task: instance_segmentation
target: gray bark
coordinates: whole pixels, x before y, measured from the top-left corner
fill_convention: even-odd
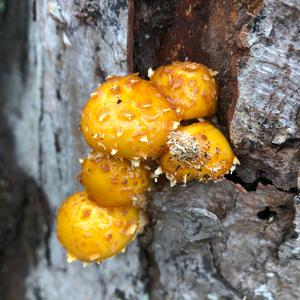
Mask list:
[[[231,141],[242,163],[237,174],[215,184],[190,183],[187,187],[170,188],[167,182],[163,179],[156,185],[149,208],[151,221],[144,234],[128,248],[127,252],[98,265],[91,265],[84,269],[79,262],[68,264],[63,250],[56,239],[54,222],[57,208],[67,195],[81,189],[76,177],[80,171],[78,159],[88,152],[79,130],[80,111],[91,91],[109,74],[124,74],[132,70],[132,31],[128,8],[132,9],[132,1],[80,1],[60,0],[22,1],[12,0],[6,3],[6,10],[1,15],[0,33],[5,43],[0,44],[1,62],[0,161],[0,292],[2,299],[43,299],[47,300],[120,299],[298,299],[300,274],[299,200],[296,196],[300,154],[299,149],[299,96],[300,58],[299,31],[300,8],[297,0],[262,1],[256,11],[245,8],[242,0],[236,8],[240,21],[225,30],[236,33],[236,39],[221,50],[213,43],[198,46],[211,52],[208,64],[218,70],[213,61],[215,55],[231,61],[231,48],[240,47],[241,51],[233,50],[238,57],[237,76],[227,63],[221,64],[219,78],[225,96],[220,101],[219,111],[223,113],[230,106],[232,112],[224,123],[219,113],[220,123],[229,124]],[[173,0],[168,4],[168,17],[153,19],[151,15],[163,10],[164,1],[136,1],[136,12],[144,12],[139,22],[147,25],[163,21],[167,24],[151,32],[150,41],[171,26]],[[156,57],[141,36],[146,32],[135,32],[135,61],[140,63],[134,69],[145,70],[149,61],[155,65]],[[213,1],[209,9],[211,27],[202,35],[210,40],[217,25],[211,21],[222,12],[229,14],[228,7]],[[183,5],[195,4],[200,1],[179,2]],[[238,84],[226,86],[227,79]],[[152,47],[159,47],[159,42]]]
[[[14,40],[11,46],[1,45],[8,56],[12,47],[16,53],[11,58],[12,64],[4,72],[2,88],[2,96],[4,103],[2,115],[6,122],[6,127],[1,138],[5,143],[7,135],[12,135],[13,140],[2,157],[3,169],[1,178],[11,176],[6,181],[12,190],[18,188],[16,197],[7,190],[7,210],[2,213],[16,223],[11,230],[16,232],[8,233],[10,219],[4,223],[1,233],[5,239],[11,238],[5,247],[2,259],[1,278],[1,286],[4,299],[95,299],[112,299],[125,297],[129,299],[140,299],[144,292],[143,269],[139,260],[139,249],[136,242],[129,248],[127,253],[100,265],[93,265],[83,269],[81,263],[67,264],[64,250],[56,239],[54,222],[57,209],[64,198],[71,193],[82,189],[76,178],[80,170],[78,159],[88,152],[78,128],[81,109],[92,90],[109,74],[125,74],[127,70],[127,1],[101,1],[99,5],[93,1],[80,1],[77,5],[72,1],[27,1],[21,4],[22,10],[18,8],[20,1],[13,1],[8,4],[2,33]],[[27,44],[20,49],[18,30],[22,31]],[[14,24],[19,17],[25,19],[16,30]],[[11,165],[16,166],[17,170],[10,172]],[[21,184],[17,182],[19,176],[22,171]],[[8,30],[15,30],[13,38]],[[21,217],[16,218],[20,212]]]
[[[287,190],[297,186],[297,178],[300,162],[300,88],[299,84],[300,74],[300,44],[299,33],[300,29],[299,20],[300,14],[298,1],[264,1],[263,8],[251,23],[250,31],[244,35],[240,34],[241,45],[249,49],[248,59],[244,66],[239,69],[238,76],[238,85],[239,95],[230,128],[231,138],[244,165],[255,171],[260,170],[260,176],[270,178],[275,185]],[[245,180],[252,180],[245,176]]]

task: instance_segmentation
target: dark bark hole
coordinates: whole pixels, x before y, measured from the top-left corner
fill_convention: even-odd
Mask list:
[[[296,239],[294,240],[298,239],[299,234],[295,231],[294,231],[290,238],[291,239]]]
[[[267,205],[264,210],[259,211],[257,214],[258,219],[263,220],[268,220],[275,217],[278,214],[274,211],[270,210],[270,209]]]
[[[55,139],[55,148],[57,153],[60,153],[62,148],[61,145],[59,138],[59,134],[57,133],[56,132],[54,137]]]
[[[58,101],[59,101],[63,100],[61,98],[61,93],[59,89],[56,89],[56,97]]]
[[[249,183],[242,180],[235,171],[234,172],[230,174],[226,174],[225,177],[226,179],[238,184],[239,184],[243,187],[249,192],[254,191],[256,191],[258,183],[258,181],[257,180],[253,182]]]
[[[260,183],[265,186],[268,185],[273,185],[272,181],[266,178],[262,177],[257,178],[255,181],[251,182],[247,182],[243,181],[241,177],[240,178],[235,170],[234,172],[230,174],[230,173],[225,175],[225,178],[228,180],[239,184],[243,187],[249,192],[256,191],[259,183]]]
[[[121,290],[117,288],[115,291],[115,296],[116,294],[117,299],[124,300],[126,300],[127,299],[125,293]]]
[[[32,17],[33,21],[36,21],[36,1],[34,0],[32,4]]]

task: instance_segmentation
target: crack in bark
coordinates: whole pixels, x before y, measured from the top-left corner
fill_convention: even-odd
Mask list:
[[[244,299],[244,297],[243,293],[235,288],[226,278],[222,273],[222,271],[218,263],[217,264],[217,259],[215,256],[213,247],[212,242],[209,242],[208,244],[212,259],[212,262],[216,272],[215,274],[211,274],[219,281],[229,290],[237,297],[240,299]]]
[[[255,181],[251,182],[250,183],[245,181],[234,171],[232,174],[229,174],[225,175],[225,178],[230,181],[234,183],[240,184],[247,192],[255,192],[257,189],[259,184],[267,185],[271,185],[279,191],[292,194],[297,194],[298,190],[298,188],[297,187],[293,187],[288,190],[287,190],[280,188],[273,184],[272,180],[269,179],[261,176],[257,177]]]
[[[40,115],[38,121],[38,135],[39,147],[38,168],[38,172],[39,184],[42,191],[43,188],[43,146],[42,140],[43,132],[44,110],[44,88],[43,83],[44,85],[45,71],[45,62],[42,58],[41,77],[41,82],[39,91],[40,93],[40,109],[39,113]],[[44,219],[46,228],[43,241],[45,246],[45,256],[48,267],[52,267],[50,240],[52,228],[51,223],[51,214],[50,209],[46,209],[48,210],[44,212]]]
[[[160,285],[160,279],[159,281],[160,274],[158,266],[152,249],[152,245],[154,241],[154,227],[155,225],[149,213],[148,215],[151,220],[149,225],[145,229],[145,235],[139,238],[139,245],[140,255],[142,263],[141,263],[144,285],[145,283],[145,292],[149,297],[150,300],[155,300],[155,295],[154,297],[153,292],[158,285]],[[161,291],[163,290],[161,286]]]

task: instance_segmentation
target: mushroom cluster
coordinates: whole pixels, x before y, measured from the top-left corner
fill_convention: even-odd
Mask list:
[[[75,193],[67,198],[59,209],[57,219],[57,231],[58,239],[68,252],[69,261],[77,259],[86,262],[99,262],[125,250],[126,246],[142,231],[147,219],[145,215],[148,200],[147,193],[151,187],[151,177],[155,182],[161,173],[165,173],[172,186],[179,182],[184,184],[193,179],[203,182],[220,180],[238,162],[225,136],[211,123],[202,119],[214,116],[217,105],[218,88],[214,77],[217,73],[202,64],[190,62],[175,62],[169,65],[160,67],[154,72],[149,70],[149,80],[142,79],[136,74],[110,77],[93,92],[83,109],[80,127],[86,141],[92,151],[82,162],[82,170],[80,179],[85,191]],[[154,160],[159,166],[155,169],[151,168],[149,162]],[[181,125],[188,120],[189,125]]]

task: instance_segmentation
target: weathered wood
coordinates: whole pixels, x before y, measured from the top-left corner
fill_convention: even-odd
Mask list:
[[[261,177],[265,177],[272,180],[275,185],[288,190],[297,186],[297,176],[300,165],[300,92],[299,82],[300,76],[300,41],[299,37],[300,27],[299,20],[300,16],[299,5],[296,1],[278,1],[265,1],[261,11],[251,22],[245,24],[244,30],[240,36],[244,45],[249,51],[238,71],[238,88],[239,94],[230,126],[230,136],[245,167],[249,167],[254,172],[259,172]],[[250,179],[244,173],[240,172],[246,181]]]
[[[149,233],[148,252],[152,263],[151,290],[153,299],[245,299],[297,299],[299,292],[297,283],[299,271],[297,264],[298,254],[298,208],[295,213],[293,201],[299,164],[299,123],[297,119],[299,107],[299,53],[299,40],[296,36],[299,31],[299,11],[295,2],[271,1],[158,1],[137,1],[135,9],[135,62],[137,70],[146,75],[147,69],[176,60],[190,60],[202,62],[219,71],[217,78],[220,86],[218,121],[220,125],[230,124],[230,138],[242,163],[235,175],[228,178],[245,186],[250,192],[227,181],[213,185],[192,184],[185,188],[171,189],[167,187],[155,195],[150,209],[153,220],[153,232]],[[183,212],[188,208],[206,208],[219,217],[224,228],[221,238],[201,242],[187,243],[193,236],[193,226],[184,232],[182,227],[188,218]],[[288,140],[279,145],[272,141],[273,134],[288,135]],[[294,188],[291,193],[277,190],[275,186],[286,189]],[[262,117],[267,121],[263,126],[257,125]],[[174,216],[174,208],[182,213]],[[268,186],[260,185],[261,180]],[[294,233],[294,217],[296,226]],[[261,104],[268,103],[268,107]]]
[[[191,184],[186,187],[171,188],[167,186],[155,194],[151,207],[154,229],[149,254],[155,267],[152,277],[152,299],[245,299],[296,299],[299,292],[298,284],[300,267],[295,254],[286,261],[278,255],[279,247],[285,247],[285,241],[291,239],[294,215],[293,199],[294,195],[279,191],[273,186],[269,185],[265,186],[259,185],[256,192],[249,193],[240,186],[225,180],[218,183],[205,185],[196,183]],[[195,232],[192,227],[182,226],[185,222],[191,222],[183,212],[192,207],[200,207],[214,213],[221,221],[224,227],[217,238],[208,240],[199,238],[195,239]],[[198,226],[197,236],[203,229],[206,233],[204,224],[198,221]],[[174,218],[174,210],[182,212]],[[289,248],[290,255],[294,249]]]
[[[243,164],[243,169],[237,170],[243,180],[250,183],[262,177],[272,180],[277,187],[288,189],[296,187],[296,177],[300,165],[299,126],[299,58],[299,11],[296,2],[272,1],[203,1],[199,0],[179,1],[163,1],[157,0],[150,3],[146,1],[138,1],[136,6],[135,37],[135,59],[136,69],[145,76],[148,69],[177,60],[190,60],[204,63],[219,72],[217,79],[220,86],[220,97],[217,117],[220,125],[230,124],[230,137]]]
[[[297,0],[223,1],[190,0],[186,1],[80,0],[28,0],[24,1],[10,0],[1,16],[0,33],[5,42],[0,45],[1,60],[0,91],[1,96],[0,159],[0,294],[3,299],[131,299],[245,299],[298,299],[299,291],[299,208],[293,202],[296,188],[288,192],[276,189],[296,187],[296,174],[299,167],[299,82],[299,5]],[[78,128],[81,109],[90,92],[109,74],[121,74],[134,70],[145,76],[148,69],[177,59],[182,60],[186,58],[204,63],[217,70],[221,93],[219,104],[218,122],[226,130],[230,124],[230,137],[242,162],[237,174],[217,184],[192,183],[185,187],[170,188],[162,178],[152,194],[153,199],[149,209],[151,223],[142,237],[129,247],[128,251],[102,264],[83,268],[80,263],[66,264],[64,251],[56,240],[54,223],[56,210],[65,196],[81,188],[76,178],[81,168],[77,159],[88,151]]]
[[[250,20],[252,15],[258,11],[261,5],[261,1],[234,1],[230,0],[220,1],[215,0],[209,1],[202,0],[170,1],[156,0],[151,2],[145,1],[137,1],[135,11],[135,64],[138,71],[145,76],[149,67],[155,68],[161,65],[169,63],[175,60],[190,60],[205,64],[218,71],[217,80],[220,86],[220,97],[218,101],[218,118],[221,125],[227,125],[227,114],[230,106],[236,99],[237,95],[236,60],[244,51],[237,47],[237,33],[246,22]]]
[[[144,270],[140,260],[140,251],[136,243],[131,246],[127,253],[102,264],[83,268],[81,263],[67,264],[64,250],[58,243],[55,233],[55,212],[65,196],[82,188],[76,179],[80,169],[78,158],[87,152],[87,148],[83,141],[78,127],[81,109],[92,90],[110,74],[123,74],[127,72],[127,1],[27,1],[9,1],[4,19],[1,25],[1,32],[7,39],[7,43],[0,46],[11,66],[5,59],[1,59],[1,66],[5,67],[1,88],[2,107],[1,114],[1,125],[6,120],[7,126],[1,128],[1,142],[7,143],[7,137],[11,135],[13,139],[1,157],[1,177],[8,178],[5,182],[10,186],[8,192],[2,196],[7,198],[4,205],[1,200],[1,209],[7,221],[0,233],[8,241],[3,246],[1,277],[1,298],[6,299],[90,299],[96,297],[100,299],[141,299],[145,292]],[[21,41],[18,33],[19,29],[22,33]],[[25,46],[22,41],[28,41]]]

